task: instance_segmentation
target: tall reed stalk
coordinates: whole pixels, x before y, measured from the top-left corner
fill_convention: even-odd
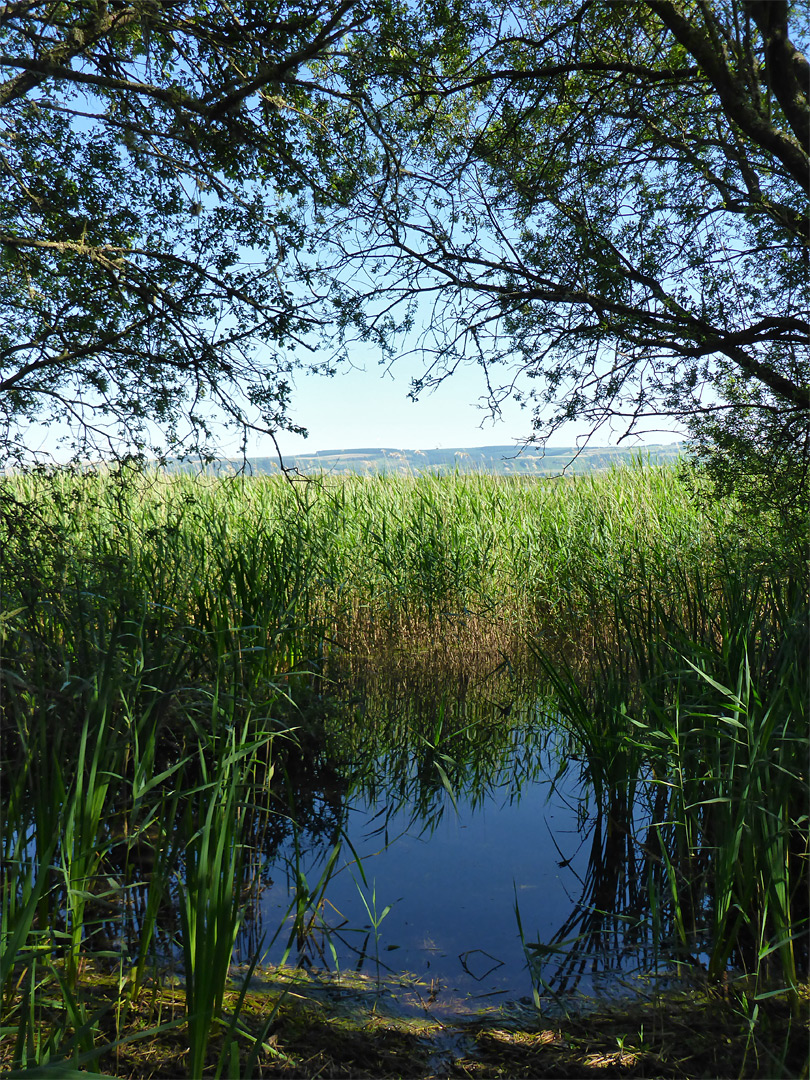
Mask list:
[[[259,751],[266,748],[270,738],[251,740],[250,724],[246,723],[239,730],[233,726],[220,736],[211,773],[204,753],[198,754],[200,779],[193,797],[186,800],[184,831],[188,837],[185,848],[183,874],[178,878],[179,906],[190,1048],[189,1071],[192,1076],[203,1075],[212,1025],[221,1019],[224,995],[228,980],[234,945],[241,921],[246,868],[244,824],[250,777]]]
[[[706,956],[711,978],[733,968],[778,977],[790,988],[807,975],[807,579],[802,544],[781,541],[777,530],[750,536],[731,503],[705,512],[672,470],[648,468],[557,482],[530,483],[491,477],[319,480],[302,488],[282,481],[82,472],[0,477],[0,628],[0,716],[3,1023],[16,1040],[18,1067],[66,1054],[76,1065],[103,1040],[99,1018],[82,1013],[85,972],[117,956],[125,991],[133,1000],[178,935],[172,917],[179,910],[193,1069],[206,1067],[206,1043],[215,1030],[236,1041],[238,1026],[219,1024],[246,868],[246,829],[271,811],[266,780],[291,743],[290,727],[322,726],[329,681],[347,667],[431,661],[460,676],[536,666],[555,690],[571,753],[583,761],[605,819],[632,830],[638,793],[651,792],[644,870],[663,939],[680,937],[685,952]],[[438,712],[422,734],[416,765],[453,789],[454,748],[467,729],[448,731]],[[333,861],[314,889],[298,877],[293,936],[314,927]],[[58,1038],[45,1005],[44,988],[61,996],[66,1021]]]

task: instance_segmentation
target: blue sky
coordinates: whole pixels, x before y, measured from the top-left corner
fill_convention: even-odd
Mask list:
[[[513,401],[504,402],[501,418],[494,422],[484,405],[485,388],[481,370],[476,364],[462,365],[433,391],[425,391],[416,403],[408,397],[412,377],[422,374],[418,359],[406,352],[390,366],[379,365],[376,354],[369,348],[364,355],[353,352],[354,367],[341,367],[333,377],[310,374],[301,369],[293,375],[294,389],[290,413],[294,420],[309,430],[308,439],[282,432],[276,437],[283,456],[359,447],[386,447],[409,450],[504,445],[520,445],[532,432],[531,408],[522,409]],[[46,429],[33,424],[22,436],[29,451],[50,454],[58,461],[66,461],[71,455],[56,442],[68,430],[62,424]],[[629,448],[671,443],[685,437],[673,423],[649,421],[648,430],[621,443]],[[558,431],[547,443],[551,447],[581,445],[587,435],[587,426],[574,421]],[[590,446],[616,445],[626,429],[617,421],[612,429],[605,424],[590,440]],[[247,444],[248,457],[276,456],[276,450],[270,437],[255,435]],[[222,457],[241,457],[240,439],[215,427]],[[307,362],[319,359],[310,355]]]
[[[415,361],[398,360],[390,370],[378,364],[371,354],[362,365],[342,369],[332,378],[296,372],[291,416],[310,431],[307,440],[284,432],[278,435],[279,447],[285,456],[356,447],[387,447],[410,450],[498,445],[518,445],[531,434],[531,412],[510,401],[504,404],[502,418],[495,423],[482,405],[484,388],[480,370],[474,365],[460,368],[432,392],[427,392],[415,403],[408,398],[411,377],[420,371]],[[65,433],[65,428],[46,429],[33,425],[23,435],[28,449],[53,454],[56,460],[67,460],[68,453],[57,448],[57,436]],[[626,440],[621,444],[628,447],[671,443],[684,436],[674,427],[657,426],[651,420],[647,434]],[[588,431],[581,423],[570,423],[549,440],[549,446],[576,446]],[[255,436],[248,442],[247,453],[250,457],[275,456],[275,449],[270,438]],[[612,432],[606,425],[591,438],[591,446],[616,445],[625,428],[617,423]],[[235,457],[241,453],[238,439],[224,435],[221,440],[222,456]]]
[[[279,445],[285,455],[364,446],[423,449],[493,445],[519,443],[531,433],[531,412],[510,401],[504,408],[502,419],[495,424],[480,406],[483,387],[479,371],[474,367],[459,370],[431,393],[425,393],[416,404],[408,399],[410,376],[416,372],[403,361],[390,372],[370,359],[362,369],[345,370],[330,378],[297,374],[292,410],[296,420],[309,429],[308,440],[285,434],[279,435]],[[551,440],[548,445],[571,446],[587,432],[583,424],[571,423]],[[675,442],[680,436],[674,427],[670,430],[654,430],[638,441],[625,440],[625,446]],[[613,433],[605,426],[592,438],[593,446],[614,445],[625,430],[617,425]],[[248,453],[252,456],[274,453],[269,440],[258,440],[249,445]]]

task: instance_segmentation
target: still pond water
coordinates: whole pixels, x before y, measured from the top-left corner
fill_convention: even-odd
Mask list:
[[[277,963],[290,943],[288,962],[317,970],[356,972],[388,983],[398,975],[404,988],[399,1001],[454,1013],[538,995],[548,1003],[574,1002],[582,996],[613,997],[638,989],[640,979],[672,970],[651,926],[644,859],[636,849],[654,809],[637,798],[629,816],[595,804],[583,763],[571,758],[571,747],[548,705],[531,698],[503,701],[504,694],[410,695],[400,688],[381,700],[377,694],[361,695],[355,706],[325,721],[290,771],[288,796],[301,826],[294,834],[281,828],[272,865],[265,864],[254,915],[238,941],[236,959],[247,961],[264,933],[267,941],[282,926],[302,873],[313,896],[306,937],[289,942],[290,918],[264,956],[264,963]]]

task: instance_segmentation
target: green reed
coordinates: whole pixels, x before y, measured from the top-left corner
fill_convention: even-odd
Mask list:
[[[256,765],[256,753],[266,748],[271,737],[250,741],[250,726],[247,722],[240,732],[232,726],[220,738],[223,744],[215,753],[213,773],[209,769],[202,747],[199,756],[200,781],[193,795],[185,801],[185,833],[188,837],[184,852],[183,874],[178,878],[179,904],[190,1047],[189,1072],[191,1076],[202,1075],[207,1055],[212,1026],[221,1016],[233,950],[242,917],[242,899],[245,883],[245,806],[246,781]]]
[[[594,639],[590,666],[578,674],[554,665],[537,645],[565,725],[598,799],[626,830],[633,830],[631,787],[653,788],[654,815],[648,820],[647,863],[657,912],[666,914],[669,935],[678,939],[684,955],[705,954],[709,979],[721,980],[731,963],[738,972],[781,982],[792,994],[807,973],[808,943],[808,736],[807,693],[810,677],[807,594],[788,573],[770,572],[747,555],[734,560],[722,551],[722,575],[712,576],[712,569],[668,552],[650,573],[645,552],[629,558],[618,572],[609,608],[612,618]],[[604,594],[595,587],[594,603],[604,605]]]
[[[689,949],[706,940],[712,977],[732,964],[794,984],[806,974],[807,722],[806,570],[798,547],[748,538],[731,505],[701,510],[673,470],[649,468],[542,483],[492,477],[351,478],[290,485],[281,480],[85,473],[11,477],[0,480],[0,716],[3,762],[2,911],[3,1026],[18,1031],[16,1064],[36,1063],[35,1044],[77,1059],[102,1038],[100,1020],[80,1017],[82,981],[91,964],[119,960],[123,996],[140,994],[157,950],[178,941],[183,954],[193,1068],[202,1069],[212,1031],[238,1041],[238,1025],[220,1024],[224,986],[247,877],[245,823],[268,813],[267,782],[290,739],[273,738],[310,722],[294,703],[319,695],[345,666],[438,664],[460,677],[533,664],[554,693],[571,743],[607,812],[630,819],[636,794],[647,785],[661,792],[648,830],[659,846],[647,869],[663,934],[678,933]],[[432,789],[453,788],[456,747],[473,732],[462,722],[450,730],[436,709],[419,743]],[[43,990],[60,996],[84,1040],[33,1038],[50,1023]],[[301,878],[293,905],[293,936],[310,931],[323,895],[327,874],[314,889]],[[110,926],[129,935],[128,949],[109,948]],[[179,910],[180,927],[173,926],[165,908]]]
[[[110,1049],[107,1018],[83,1013],[83,986],[99,965],[119,964],[122,995],[138,995],[159,932],[165,949],[175,934],[164,912],[179,905],[193,1076],[201,1072],[211,1025],[219,1018],[245,887],[240,837],[246,818],[266,811],[266,780],[271,771],[269,716],[282,691],[277,684],[306,652],[289,612],[294,605],[246,582],[250,568],[213,518],[207,535],[183,522],[184,503],[162,502],[152,484],[120,484],[112,477],[21,478],[14,494],[29,515],[6,520],[2,583],[2,694],[3,774],[16,779],[3,789],[2,864],[2,976],[4,1037],[15,1037],[12,1065],[39,1068],[61,1057],[93,1064],[96,1042]],[[242,1036],[232,1022],[226,1040]],[[206,523],[204,506],[193,524]]]
[[[276,479],[143,476],[125,484],[110,476],[15,478],[7,482],[27,508],[47,498],[46,519],[53,543],[37,541],[25,559],[34,576],[70,589],[71,579],[81,580],[88,597],[114,596],[139,611],[148,593],[146,633],[154,650],[181,632],[199,665],[212,647],[238,664],[248,649],[253,653],[242,674],[252,678],[261,652],[269,675],[292,659],[326,648],[437,644],[515,650],[541,619],[551,633],[568,635],[567,620],[593,610],[594,587],[606,598],[628,555],[649,553],[654,562],[668,547],[699,561],[709,559],[718,528],[695,508],[673,470],[646,469],[577,479],[530,483],[502,477],[347,478],[292,485]]]

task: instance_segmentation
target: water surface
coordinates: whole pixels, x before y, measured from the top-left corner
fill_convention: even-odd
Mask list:
[[[241,944],[244,959],[261,930],[276,931],[302,878],[317,897],[307,935],[293,943],[288,962],[313,968],[357,972],[381,979],[400,974],[417,981],[419,999],[437,1010],[461,1011],[505,999],[530,998],[536,992],[548,1000],[617,993],[633,983],[633,975],[665,967],[666,958],[653,950],[648,926],[641,917],[639,867],[627,860],[630,830],[620,834],[609,808],[598,808],[579,763],[566,760],[570,748],[547,706],[533,698],[503,704],[489,696],[409,700],[398,692],[384,701],[363,699],[362,708],[330,718],[316,743],[321,771],[304,768],[302,776],[328,778],[327,793],[303,792],[312,826],[284,839],[261,894],[257,922]],[[277,963],[289,939],[283,930],[264,958]],[[334,867],[322,892],[315,888],[332,856]],[[637,806],[633,811],[637,827],[646,810]]]

